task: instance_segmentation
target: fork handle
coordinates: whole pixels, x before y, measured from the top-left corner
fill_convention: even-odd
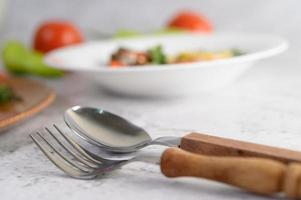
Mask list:
[[[273,194],[282,190],[282,185],[286,169],[286,165],[280,162],[268,159],[260,158],[225,157],[207,156],[195,154],[176,148],[170,148],[165,150],[161,157],[161,170],[164,175],[168,177],[179,177],[186,176],[203,178],[225,183],[245,189],[249,191],[264,194]]]

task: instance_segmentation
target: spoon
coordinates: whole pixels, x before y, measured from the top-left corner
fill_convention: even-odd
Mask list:
[[[137,126],[123,118],[107,111],[101,109],[89,107],[74,106],[66,110],[64,114],[64,119],[66,124],[79,136],[90,143],[100,146],[104,149],[108,151],[121,153],[125,153],[134,152],[140,149],[149,145],[162,145],[172,147],[179,147],[181,139],[182,138],[169,136],[159,137],[153,140],[145,130]]]
[[[213,136],[197,133],[191,133],[183,137],[174,137],[166,136],[157,138],[153,140],[146,131],[121,117],[104,110],[97,108],[78,106],[74,106],[65,111],[64,115],[64,119],[67,125],[79,136],[91,144],[101,147],[100,149],[105,156],[114,156],[118,160],[123,159],[123,156],[133,157],[138,150],[149,145],[162,145],[172,147],[179,147],[187,151],[201,154],[219,156],[233,156],[258,157],[271,158],[285,163],[294,162],[301,162],[301,152],[280,148],[257,144],[230,139]]]

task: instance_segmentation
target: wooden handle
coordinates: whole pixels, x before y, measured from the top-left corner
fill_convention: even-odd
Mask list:
[[[290,163],[287,168],[283,186],[283,190],[288,198],[301,199],[301,165],[297,163]]]
[[[267,159],[257,158],[222,157],[206,156],[199,155],[184,151],[177,148],[168,148],[163,154],[161,158],[161,170],[164,175],[168,177],[176,177],[187,176],[204,178],[221,182],[240,187],[250,191],[262,194],[272,194],[281,191],[286,168],[286,165],[280,162]]]
[[[218,137],[197,133],[192,133],[182,138],[180,147],[185,150],[196,153],[200,154],[218,156],[235,156],[258,157],[269,158],[277,160],[285,163],[294,162],[301,162],[301,152],[294,151],[285,149],[268,146],[251,143],[235,140]]]

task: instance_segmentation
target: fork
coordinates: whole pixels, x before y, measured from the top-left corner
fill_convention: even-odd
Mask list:
[[[242,188],[254,192],[261,194],[274,194],[278,192],[284,191],[288,197],[300,197],[297,189],[301,187],[298,180],[301,178],[301,164],[294,164],[286,165],[280,162],[268,159],[260,158],[221,157],[198,155],[175,148],[168,148],[159,156],[157,156],[157,160],[160,161],[161,172],[168,177],[177,177],[186,176],[204,178],[221,182]],[[82,146],[76,142],[69,136],[65,134],[55,125],[53,125],[57,133],[55,135],[49,128],[45,128],[45,133],[37,132],[30,135],[33,140],[49,159],[59,168],[67,174],[75,178],[86,179],[90,179],[95,178],[99,175],[113,170],[132,161],[141,161],[145,155],[141,154],[127,160],[110,160],[94,154],[88,151]],[[291,188],[297,188],[295,191]]]
[[[64,134],[55,124],[53,126],[57,134],[54,134],[50,129],[46,127],[44,134],[39,131],[29,135],[32,139],[50,161],[67,174],[72,177],[80,179],[92,179],[105,172],[110,171],[118,167],[126,161],[112,161],[98,156],[88,151],[79,144],[72,139],[68,134]]]

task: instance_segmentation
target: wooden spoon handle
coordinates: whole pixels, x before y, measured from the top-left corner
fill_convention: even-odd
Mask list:
[[[291,150],[274,147],[246,142],[230,139],[213,136],[211,136],[204,134],[196,133],[192,133],[187,135],[182,138],[180,148],[194,153],[206,155],[221,156],[238,156],[271,158],[285,163],[294,162],[301,162],[301,152],[293,151]]]
[[[250,158],[228,157],[203,156],[184,151],[177,148],[169,148],[162,154],[161,161],[161,170],[164,175],[168,177],[174,177],[189,176],[209,179],[225,183],[245,189],[254,192],[262,194],[272,194],[282,190],[282,185],[284,174],[285,176],[286,165],[280,162],[261,158]]]

